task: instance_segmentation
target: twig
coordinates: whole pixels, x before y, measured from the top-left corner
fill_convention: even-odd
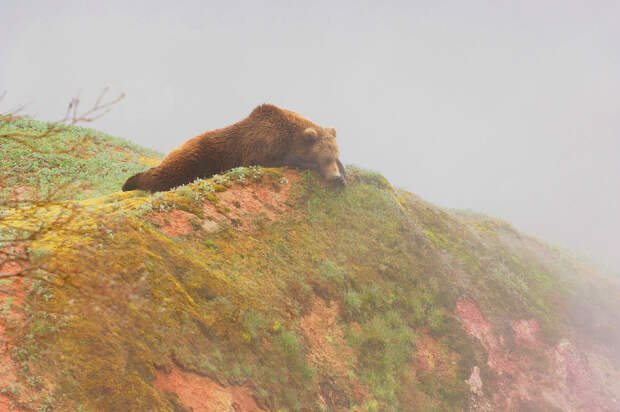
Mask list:
[[[110,111],[112,106],[121,101],[125,96],[124,92],[114,99],[108,102],[102,103],[103,99],[109,90],[109,87],[105,87],[97,99],[94,105],[88,110],[83,113],[79,114],[78,110],[80,102],[81,90],[78,93],[70,102],[68,106],[64,117],[58,123],[68,123],[72,125],[82,122],[91,122],[102,117]]]

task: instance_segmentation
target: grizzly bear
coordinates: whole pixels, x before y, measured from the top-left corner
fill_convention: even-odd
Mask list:
[[[154,192],[163,191],[192,182],[198,178],[205,178],[235,167],[257,165],[268,167],[290,166],[318,171],[326,180],[341,185],[345,184],[345,171],[339,159],[339,149],[334,128],[324,128],[291,111],[268,104],[264,104],[255,108],[247,118],[225,128],[209,131],[190,139],[167,155],[161,164],[144,172],[136,174],[129,178],[122,187],[123,191],[138,189]]]

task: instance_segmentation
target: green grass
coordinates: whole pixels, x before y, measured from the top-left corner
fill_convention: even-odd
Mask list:
[[[24,187],[31,196],[43,198],[52,196],[57,200],[80,199],[105,195],[119,190],[126,178],[140,171],[147,169],[145,162],[155,162],[162,157],[160,153],[142,148],[123,139],[116,138],[94,130],[76,127],[62,126],[51,136],[30,141],[37,150],[18,143],[0,138],[0,179],[3,183],[0,189],[0,200],[6,199],[15,187]],[[35,137],[54,125],[26,119],[14,119],[8,122],[0,122],[0,134],[20,133]]]
[[[38,400],[51,399],[58,410],[178,410],[180,399],[152,390],[157,371],[168,371],[175,366],[210,377],[224,385],[249,385],[261,404],[273,411],[319,410],[319,394],[330,402],[328,410],[342,408],[357,411],[411,411],[410,395],[413,390],[423,410],[463,410],[469,408],[469,389],[464,382],[477,364],[491,394],[496,377],[486,364],[486,354],[479,343],[465,333],[454,311],[458,297],[472,298],[497,330],[509,330],[511,320],[537,318],[545,341],[552,345],[564,334],[568,318],[562,307],[577,274],[564,256],[550,253],[547,260],[522,243],[522,235],[503,222],[480,215],[449,213],[392,187],[381,175],[349,166],[350,183],[344,190],[327,187],[311,172],[301,172],[301,181],[292,188],[287,203],[294,212],[274,222],[256,217],[249,233],[223,223],[215,234],[201,230],[202,204],[211,203],[226,213],[217,198],[234,183],[255,184],[277,191],[291,173],[257,167],[236,169],[212,179],[200,180],[164,194],[111,195],[83,210],[73,223],[81,235],[58,238],[48,232],[32,246],[48,273],[30,289],[26,328],[10,330],[10,337],[19,343],[12,356],[24,372],[24,382],[40,391]],[[88,130],[72,129],[41,146],[52,151],[84,135],[96,133],[79,155],[41,155],[13,146],[3,146],[0,157],[10,179],[5,191],[16,185],[49,188],[71,179],[77,191],[66,198],[91,197],[116,192],[127,176],[146,167],[140,158],[154,154]],[[348,352],[343,372],[327,361],[312,361],[313,344],[301,324],[317,300],[340,307],[333,327],[343,331],[345,341],[338,353]],[[412,374],[417,336],[427,333],[450,358],[449,372]],[[168,211],[175,208],[194,214],[190,221],[194,231],[185,237],[170,239],[147,220],[148,213]],[[327,345],[336,346],[337,340],[327,329],[318,333]],[[38,122],[20,121],[7,127],[44,127]],[[362,387],[367,396],[356,397],[353,387]],[[615,307],[612,299],[600,298],[610,309]],[[96,211],[105,205],[112,206],[105,215]]]

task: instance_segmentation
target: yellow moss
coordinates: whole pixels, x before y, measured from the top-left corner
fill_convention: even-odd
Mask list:
[[[271,175],[280,178],[284,176],[284,173],[282,168],[262,168],[263,172],[267,175]]]
[[[404,379],[400,368],[410,370],[410,363],[394,364],[392,359],[410,359],[411,344],[395,331],[432,323],[433,333],[449,335],[449,342],[468,342],[462,328],[443,324],[453,318],[442,313],[454,313],[454,284],[465,285],[475,280],[469,270],[460,270],[461,261],[472,266],[480,261],[466,243],[477,241],[465,230],[470,224],[400,191],[395,191],[377,175],[350,184],[344,191],[331,191],[309,178],[297,186],[302,217],[266,224],[251,235],[228,230],[210,234],[199,232],[175,241],[147,225],[134,211],[151,205],[193,210],[204,200],[217,204],[216,186],[209,180],[186,186],[188,191],[169,192],[154,196],[144,192],[121,192],[76,203],[75,215],[62,230],[47,231],[32,245],[52,251],[43,260],[50,273],[60,276],[39,295],[33,296],[33,325],[48,321],[47,314],[59,314],[63,321],[60,331],[39,336],[36,361],[25,361],[33,371],[58,384],[58,392],[69,400],[65,409],[122,410],[172,410],[174,404],[152,387],[156,370],[170,370],[172,362],[225,383],[247,382],[256,388],[272,410],[302,408],[313,410],[319,392],[320,370],[310,363],[309,349],[298,320],[311,311],[313,294],[336,303],[341,310],[337,321],[345,330],[355,322],[362,332],[351,330],[349,343],[359,358],[369,346],[380,344],[389,349],[354,367],[356,384],[365,383],[371,393],[362,406],[350,397],[351,410],[377,410],[386,405],[397,406]],[[465,377],[454,372],[442,390],[425,394],[442,410],[464,410],[464,405],[451,395],[464,388]],[[9,212],[8,221],[27,229],[59,217],[69,202],[30,214],[26,209]],[[454,370],[470,372],[471,353],[455,351]],[[450,259],[440,262],[430,242],[446,250],[457,263],[452,267]],[[281,169],[263,169],[268,176],[283,177]],[[412,221],[419,225],[429,239],[410,228]],[[477,224],[486,231],[493,227],[485,222]],[[533,275],[543,285],[547,275]],[[469,292],[483,294],[489,289],[481,288]],[[463,277],[454,283],[453,273]],[[522,260],[509,262],[523,265]]]
[[[141,155],[139,155],[138,160],[140,163],[146,166],[150,167],[154,167],[158,166],[161,162],[161,158],[152,157],[148,157]]]
[[[399,197],[396,192],[394,192],[390,194],[401,211],[405,214],[406,212],[406,210],[404,206],[403,205],[405,202],[400,195]]]

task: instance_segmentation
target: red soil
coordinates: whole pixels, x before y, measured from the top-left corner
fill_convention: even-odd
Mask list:
[[[27,267],[25,260],[25,249],[21,246],[8,246],[1,250],[0,251],[0,275],[15,275],[19,273]]]
[[[225,222],[237,230],[245,232],[252,232],[255,228],[254,223],[258,218],[273,221],[280,219],[283,215],[292,213],[292,209],[287,203],[292,185],[302,178],[294,171],[287,171],[282,182],[277,184],[277,191],[269,180],[244,185],[239,183],[234,183],[223,192],[214,193],[218,201],[214,203],[205,200],[202,207],[204,216],[203,220],[190,212],[174,209],[167,212],[155,212],[150,214],[150,220],[157,224],[165,234],[171,237],[176,237],[190,234],[200,225],[206,232],[214,232],[220,229],[220,222]]]
[[[537,340],[536,336],[540,329],[538,323],[534,318],[529,320],[524,320],[512,321],[510,322],[512,330],[515,332],[515,336],[517,344],[526,347],[535,348],[537,345]]]
[[[241,386],[222,387],[214,381],[206,377],[182,371],[175,367],[170,374],[166,375],[162,373],[158,373],[154,384],[156,389],[161,392],[173,392],[177,394],[185,406],[191,408],[195,412],[257,412],[264,411],[256,403],[253,397],[253,392],[249,387]]]
[[[329,306],[319,298],[315,296],[311,313],[301,319],[300,323],[303,331],[309,341],[311,349],[310,358],[311,362],[322,369],[332,370],[334,374],[344,377],[347,373],[349,369],[347,361],[351,362],[355,355],[353,351],[345,342],[343,332],[337,323],[337,318],[339,310],[338,306],[335,302]]]
[[[218,222],[224,220],[240,231],[249,232],[254,230],[253,222],[258,218],[262,218],[272,221],[280,219],[284,215],[289,214],[293,211],[286,202],[289,197],[291,187],[302,178],[294,171],[286,171],[283,181],[277,185],[277,190],[274,190],[273,184],[267,180],[249,185],[235,183],[225,191],[216,193],[218,207],[208,201],[203,204],[203,211],[208,220]]]
[[[323,409],[338,410],[339,399],[342,395],[338,392],[351,391],[356,401],[361,404],[368,397],[368,389],[356,378],[350,379],[348,375],[356,359],[354,351],[345,341],[343,332],[337,321],[339,307],[335,302],[328,306],[322,299],[315,297],[313,301],[312,311],[300,320],[301,327],[310,344],[309,360],[318,371],[317,378],[323,379],[330,384],[315,383],[321,387],[319,402],[323,405]]]
[[[150,219],[159,226],[162,231],[167,235],[171,237],[175,237],[190,234],[193,230],[190,220],[192,217],[197,218],[195,215],[181,210],[173,209],[167,212],[154,213],[150,217]]]
[[[505,338],[497,333],[492,326],[484,317],[475,303],[467,299],[458,299],[456,311],[466,332],[477,339],[488,353],[487,364],[491,370],[497,374],[499,390],[488,399],[495,409],[504,410],[513,408],[523,409],[525,405],[536,405],[545,409],[557,408],[561,410],[604,411],[616,411],[620,409],[603,385],[595,377],[596,375],[588,363],[584,352],[567,339],[563,339],[556,346],[551,347],[540,341],[537,335],[540,329],[536,319],[511,321],[511,325],[516,345],[529,349],[529,351],[517,350],[508,346]],[[475,395],[484,385],[475,366],[468,382]],[[540,369],[540,360],[537,356],[549,361],[549,369]]]
[[[461,299],[457,303],[456,311],[463,323],[463,326],[467,333],[477,338],[488,353],[488,358],[487,363],[489,367],[501,375],[505,373],[514,374],[516,365],[507,358],[506,353],[503,352],[501,347],[502,343],[498,337],[492,332],[492,327],[485,319],[475,303],[469,300]]]
[[[10,396],[10,387],[18,383],[16,366],[10,356],[11,345],[6,334],[7,329],[10,323],[15,322],[20,323],[24,316],[20,309],[23,305],[23,302],[28,284],[26,280],[20,277],[5,278],[0,287],[0,389],[4,389],[8,392],[5,394],[0,394],[0,412],[21,411],[19,408],[10,408],[17,399]],[[10,255],[8,247],[0,252],[0,275],[13,275],[22,271],[27,265],[20,261],[14,261],[10,256],[18,256],[24,252],[23,248],[16,247],[12,249]],[[4,310],[9,307],[8,311]]]
[[[417,375],[421,372],[429,372],[438,375],[444,376],[455,375],[455,370],[454,366],[456,363],[457,357],[455,353],[430,336],[427,330],[419,328],[416,332],[416,338],[415,342],[416,350],[413,362],[414,374]]]
[[[12,193],[8,193],[9,202],[13,203],[14,202],[20,202],[24,201],[33,200],[33,194],[34,190],[32,187],[24,186],[14,186],[12,189]],[[1,186],[0,189],[4,189]]]

